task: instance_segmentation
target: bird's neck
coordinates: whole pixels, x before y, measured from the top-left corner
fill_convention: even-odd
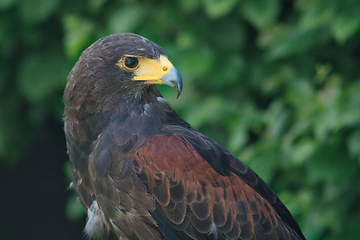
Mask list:
[[[112,98],[100,105],[102,108],[97,108],[90,112],[79,112],[78,115],[83,117],[79,121],[90,133],[94,141],[103,130],[111,125],[118,124],[118,128],[122,124],[126,125],[132,122],[139,124],[135,127],[140,131],[146,131],[145,126],[140,126],[139,123],[146,123],[147,121],[156,122],[160,126],[162,122],[166,122],[167,117],[167,112],[173,111],[165,100],[157,90],[152,89],[151,91],[145,91],[126,96],[113,96]]]

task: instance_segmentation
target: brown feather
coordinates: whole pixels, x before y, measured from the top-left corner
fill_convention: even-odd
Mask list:
[[[128,55],[155,60],[167,55],[160,46],[138,35],[126,33],[111,35],[100,39],[85,50],[69,74],[68,83],[64,91],[65,113],[65,132],[73,180],[73,186],[78,193],[80,202],[88,212],[89,219],[86,226],[86,232],[92,237],[107,239],[114,234],[116,239],[129,240],[231,239],[304,240],[301,231],[289,212],[267,185],[251,169],[214,141],[198,132],[178,116],[163,99],[155,86],[144,81],[135,81],[133,71],[118,66],[119,61]],[[181,79],[177,76],[179,90]]]
[[[135,156],[135,160],[143,169],[149,179],[155,179],[158,172],[163,173],[163,178],[168,178],[172,184],[163,184],[164,180],[162,180],[160,186],[169,190],[161,189],[167,197],[170,190],[170,199],[174,198],[178,201],[184,199],[181,203],[186,203],[190,209],[191,225],[193,226],[192,231],[196,230],[200,233],[204,233],[209,232],[213,223],[217,227],[219,231],[225,234],[231,239],[235,239],[240,236],[245,239],[249,239],[255,236],[255,230],[254,225],[259,224],[261,221],[266,223],[267,232],[272,227],[270,219],[277,222],[278,216],[270,205],[258,193],[235,174],[228,176],[223,176],[213,170],[206,161],[203,160],[186,140],[179,136],[175,135],[171,136],[161,136],[148,140],[145,144]],[[167,206],[167,201],[157,201],[164,207],[163,210],[170,221],[179,226],[185,218],[185,207],[183,204],[180,212],[177,204],[172,199]],[[159,199],[159,189],[158,185],[153,183],[149,187],[156,200]],[[172,191],[170,186],[175,182],[180,184],[174,186],[181,190],[178,192]],[[188,195],[185,201],[185,191]],[[181,160],[178,156],[181,151]]]

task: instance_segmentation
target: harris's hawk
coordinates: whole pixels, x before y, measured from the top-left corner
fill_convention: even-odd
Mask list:
[[[88,212],[88,218],[85,230],[88,236],[94,239],[168,240],[193,239],[270,240],[305,239],[298,225],[287,209],[274,193],[256,173],[216,142],[194,129],[173,110],[157,89],[156,83],[176,87],[179,95],[182,89],[182,80],[178,71],[169,61],[165,52],[160,46],[145,38],[135,34],[114,34],[101,38],[84,51],[68,76],[68,82],[64,92],[65,112],[65,133],[73,180],[72,184],[79,196],[79,201]]]

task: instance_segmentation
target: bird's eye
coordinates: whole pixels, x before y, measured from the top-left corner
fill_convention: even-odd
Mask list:
[[[133,70],[137,68],[139,66],[139,62],[138,58],[134,57],[126,57],[124,60],[124,64],[126,68]]]

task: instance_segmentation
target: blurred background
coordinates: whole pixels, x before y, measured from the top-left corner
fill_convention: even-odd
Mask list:
[[[63,108],[62,95],[68,73],[83,50],[99,38],[112,33],[132,32],[145,36],[163,47],[183,77],[184,87],[182,95],[176,100],[176,90],[166,87],[160,89],[176,111],[187,121],[202,132],[219,142],[252,168],[268,183],[293,214],[308,240],[325,239],[360,239],[360,11],[360,2],[355,0],[195,0],[160,1],[68,0],[0,0],[0,182],[1,186],[0,205],[0,239],[11,240],[84,239],[82,230],[85,224],[85,212],[76,201],[76,194],[67,188],[70,184],[69,167],[63,130]]]

